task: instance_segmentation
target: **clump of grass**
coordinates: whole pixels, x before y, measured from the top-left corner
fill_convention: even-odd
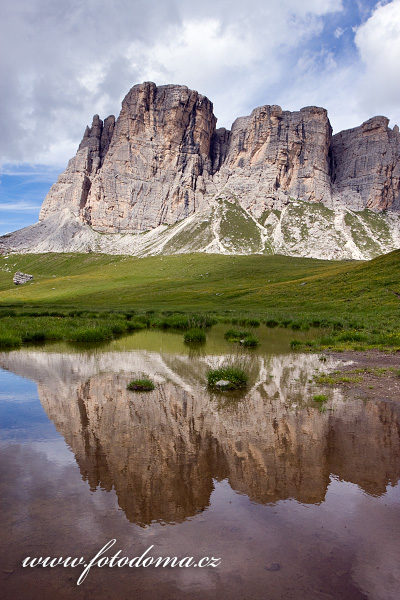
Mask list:
[[[152,317],[151,321],[149,320],[150,325],[155,328],[166,329],[179,329],[184,330],[189,328],[189,320],[187,316],[179,314],[165,315]],[[154,315],[154,311],[150,314]],[[149,314],[148,310],[146,314]]]
[[[184,337],[184,342],[187,343],[204,343],[206,340],[206,336],[205,332],[201,329],[197,328],[192,328],[185,332]]]
[[[23,343],[42,343],[46,340],[47,336],[46,337],[46,332],[42,331],[37,331],[35,332],[30,332],[24,335],[22,339]]]
[[[313,400],[314,402],[323,403],[327,402],[328,399],[326,395],[323,394],[313,395]]]
[[[356,383],[361,382],[363,378],[358,376],[352,376],[354,377],[344,375],[340,377],[338,377],[337,382],[340,383]]]
[[[225,339],[226,339],[231,342],[240,342],[240,340],[252,334],[250,333],[252,332],[246,331],[233,329],[229,329],[224,335]]]
[[[207,378],[209,387],[216,389],[233,390],[247,387],[246,386],[248,381],[248,374],[241,368],[233,365],[231,366],[227,366],[208,371]],[[229,383],[220,387],[216,385],[219,381],[225,381]]]
[[[70,340],[76,342],[100,342],[112,338],[112,331],[104,328],[80,328],[71,334]]]
[[[247,318],[249,319],[245,319],[244,322],[240,322],[241,325],[249,327],[259,327],[260,325],[260,320],[256,318]]]
[[[131,320],[127,322],[127,331],[136,331],[140,330],[148,328],[146,327],[148,326],[144,323],[136,320]]]
[[[169,328],[174,329],[180,329],[184,330],[196,328],[201,329],[206,329],[217,323],[219,320],[212,316],[204,314],[183,314],[179,312],[165,311],[160,315],[156,315],[152,318],[151,323],[152,327],[167,329]]]
[[[242,344],[245,347],[257,347],[259,344],[259,340],[249,331],[245,331],[233,329],[229,329],[224,335],[225,339],[226,339],[230,342],[234,342]]]
[[[269,319],[265,321],[265,325],[270,328],[274,328],[278,326],[280,324],[274,319]]]
[[[254,335],[250,334],[251,335],[248,335],[239,342],[245,347],[257,347],[259,344],[260,343],[258,339]]]
[[[367,341],[368,337],[365,333],[362,333],[358,331],[344,331],[344,332],[339,335],[338,335],[336,339],[340,342],[343,341],[343,342],[362,341]]]
[[[17,347],[21,346],[22,342],[22,341],[21,337],[11,334],[4,333],[6,334],[0,334],[0,348],[2,347],[6,348],[11,347]]]
[[[127,386],[127,389],[131,391],[151,391],[155,389],[155,385],[152,380],[146,377],[144,378],[131,380]]]
[[[302,346],[304,344],[299,340],[298,340],[294,339],[296,340],[291,340],[290,345],[290,346],[292,349],[296,349]]]
[[[343,383],[358,383],[362,381],[362,376],[353,375],[351,376],[339,373],[341,371],[334,371],[334,373],[315,376],[314,379],[315,383],[322,385],[333,385]]]
[[[127,331],[128,328],[126,323],[124,322],[122,323],[117,323],[112,325],[111,330],[114,335],[119,335]]]

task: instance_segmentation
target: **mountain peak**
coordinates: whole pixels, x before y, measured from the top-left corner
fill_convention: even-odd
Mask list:
[[[325,108],[309,106],[296,111],[287,111],[276,105],[266,105],[255,108],[249,116],[236,119],[230,131],[224,128],[217,129],[212,103],[208,98],[185,86],[172,84],[159,86],[152,82],[145,82],[132,87],[124,99],[118,120],[111,115],[103,121],[95,114],[91,126],[87,127],[76,155],[45,198],[40,215],[41,223],[67,209],[82,223],[101,233],[135,234],[154,230],[161,226],[172,226],[194,215],[208,214],[218,198],[229,198],[253,220],[259,222],[268,211],[281,211],[293,200],[309,203],[329,210],[390,212],[396,215],[400,209],[400,137],[397,126],[391,131],[387,117],[375,116],[358,127],[334,135]]]

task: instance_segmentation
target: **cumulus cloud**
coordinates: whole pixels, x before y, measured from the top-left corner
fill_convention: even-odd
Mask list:
[[[384,115],[390,118],[392,126],[400,121],[400,109],[398,101],[400,94],[400,81],[396,74],[397,65],[400,64],[400,0],[394,0],[389,3],[378,2],[369,12],[364,3],[359,3],[360,14],[367,17],[362,24],[354,28],[353,46],[345,45],[342,53],[334,53],[331,46],[327,45],[319,49],[312,48],[299,56],[292,74],[290,85],[282,85],[280,92],[281,102],[292,111],[302,106],[313,104],[327,108],[334,132],[360,125],[364,121],[375,115]],[[347,29],[337,38],[337,27],[333,32],[334,37],[339,40],[343,37]]]
[[[205,0],[201,3],[188,3],[183,0],[116,0],[112,3],[101,3],[96,0],[66,0],[49,3],[45,0],[21,0],[7,3],[3,8],[0,25],[1,77],[8,84],[2,99],[0,154],[1,160],[38,162],[60,164],[74,153],[85,126],[95,112],[103,116],[118,113],[122,98],[133,84],[146,80],[154,80],[158,83],[172,82],[185,84],[209,96],[219,110],[220,124],[228,125],[235,116],[254,107],[256,98],[264,96],[264,103],[269,101],[264,88],[278,82],[287,69],[288,57],[291,51],[322,31],[324,16],[342,10],[342,4],[336,0],[248,0],[244,6],[242,0]]]
[[[0,153],[0,161],[28,162],[63,166],[75,152],[85,127],[96,112],[102,117],[119,113],[121,101],[132,85],[148,80],[161,84],[170,83],[183,84],[208,96],[213,102],[219,126],[230,126],[235,117],[247,114],[259,104],[281,104],[284,108],[294,110],[306,105],[316,104],[327,108],[335,130],[357,125],[374,114],[385,112],[392,120],[397,117],[400,80],[395,76],[399,58],[400,0],[375,5],[374,0],[358,0],[361,23],[348,21],[348,5],[338,0],[233,0],[206,0],[191,4],[184,0],[116,0],[104,3],[97,0],[20,0],[4,5],[0,25],[1,79],[7,83],[2,99]],[[351,39],[352,51],[338,52],[345,39]]]
[[[399,119],[400,115],[399,103],[400,93],[400,79],[398,75],[400,60],[400,0],[394,0],[388,4],[379,3],[376,9],[368,20],[356,30],[355,43],[358,49],[364,69],[357,90],[362,108],[374,114],[382,111]]]

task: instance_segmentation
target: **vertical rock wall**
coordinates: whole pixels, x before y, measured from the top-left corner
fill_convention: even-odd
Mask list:
[[[391,130],[388,126],[389,120],[385,117],[379,116],[368,120],[359,127],[341,132],[332,137],[332,166],[333,198],[334,202],[344,204],[350,208],[361,210],[367,208],[377,211],[400,208],[400,135],[397,125]]]
[[[40,215],[40,221],[67,208],[99,232],[137,233],[154,228],[161,224],[173,224],[196,212],[205,210],[216,197],[234,198],[257,218],[267,209],[280,207],[292,198],[361,210],[367,208],[377,211],[400,209],[400,136],[397,125],[392,131],[385,117],[374,117],[357,128],[345,131],[333,136],[326,109],[309,106],[296,112],[283,111],[279,106],[263,106],[255,109],[249,117],[238,118],[230,130],[217,129],[212,103],[206,98],[184,86],[168,85],[159,87],[148,82],[133,87],[123,101],[121,112],[117,122],[112,115],[103,122],[95,115],[91,128],[87,128],[77,153],[46,197]]]

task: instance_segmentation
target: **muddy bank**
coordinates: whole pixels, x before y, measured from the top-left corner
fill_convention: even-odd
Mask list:
[[[317,382],[322,385],[345,387],[348,396],[376,400],[392,401],[400,403],[400,353],[388,354],[375,350],[368,351],[326,352],[326,355],[341,360],[345,363],[326,378]]]

